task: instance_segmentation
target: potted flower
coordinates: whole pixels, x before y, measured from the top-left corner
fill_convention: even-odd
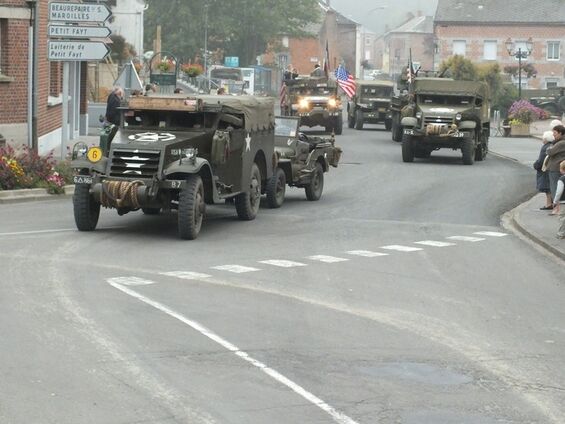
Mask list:
[[[203,73],[203,69],[202,65],[198,64],[183,64],[181,67],[181,71],[185,73],[187,77],[192,78],[196,77],[202,74]]]
[[[533,121],[541,119],[546,119],[548,116],[547,112],[533,105],[526,100],[518,100],[513,103],[510,108],[508,113],[510,128],[510,136],[530,136],[530,125]]]

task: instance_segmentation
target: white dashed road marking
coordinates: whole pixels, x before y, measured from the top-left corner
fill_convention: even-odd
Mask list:
[[[447,239],[454,240],[464,241],[471,242],[476,242],[483,241],[486,239],[482,238],[475,237],[461,236],[449,236],[451,237],[446,237]]]
[[[364,257],[372,257],[385,256],[389,255],[388,253],[384,253],[371,251],[363,250],[355,250],[351,251],[347,251],[346,253],[352,255]]]
[[[139,286],[155,284],[155,282],[136,277],[130,276],[126,277],[119,277],[111,278],[107,280],[110,284],[114,285],[115,284],[119,284],[129,286]]]
[[[274,266],[286,268],[299,267],[306,266],[306,264],[298,262],[287,260],[265,260],[263,261],[259,261],[259,263],[261,263]]]
[[[383,249],[392,250],[403,252],[411,252],[423,250],[422,248],[411,247],[407,246],[397,245],[391,245],[387,246],[384,246],[380,247]]]
[[[246,352],[241,350],[233,344],[210,330],[199,323],[190,319],[160,303],[142,295],[132,290],[117,283],[109,283],[114,287],[122,292],[147,304],[177,320],[187,325],[204,336],[215,342],[275,380],[293,391],[328,414],[337,424],[358,424],[357,422],[328,404],[296,383],[272,368],[252,357]]]
[[[324,255],[316,255],[306,258],[311,260],[318,261],[326,263],[335,263],[342,262],[350,260],[349,259],[330,256]]]
[[[480,232],[476,232],[472,234],[494,237],[504,237],[508,235],[509,234],[504,233],[487,231],[484,231]]]
[[[190,280],[209,278],[211,277],[211,275],[202,273],[186,271],[174,271],[170,272],[163,272],[160,274],[167,276]]]
[[[238,265],[223,265],[219,266],[215,266],[211,268],[213,269],[235,273],[244,273],[251,272],[260,271],[260,269],[256,268]]]
[[[437,241],[433,241],[430,240],[426,241],[419,241],[414,243],[417,244],[423,245],[427,246],[438,247],[444,247],[453,246],[456,244],[454,243],[443,242]]]

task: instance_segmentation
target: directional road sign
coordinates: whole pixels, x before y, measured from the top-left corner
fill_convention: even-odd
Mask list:
[[[65,25],[48,25],[48,36],[51,38],[67,38],[78,39],[101,38],[105,38],[110,37],[111,31],[108,27],[102,26],[87,26]]]
[[[103,59],[109,52],[108,47],[103,42],[91,41],[52,41],[50,40],[48,44],[48,59],[51,61],[95,61]]]
[[[105,4],[93,3],[88,4],[84,3],[56,2],[51,2],[49,5],[49,21],[76,22],[96,22],[103,23],[111,16],[111,12]]]

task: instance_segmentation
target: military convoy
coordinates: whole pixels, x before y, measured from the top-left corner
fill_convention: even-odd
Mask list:
[[[296,116],[300,118],[300,126],[324,126],[326,132],[333,132],[338,135],[342,134],[343,127],[342,114],[342,104],[337,92],[337,83],[333,80],[325,77],[309,76],[299,76],[298,78],[285,80],[287,94],[285,97],[285,101],[281,108],[284,116]]]
[[[400,124],[402,128],[402,158],[404,162],[413,162],[414,158],[428,158],[432,151],[444,148],[449,148],[455,150],[461,150],[464,165],[472,165],[476,161],[483,161],[487,155],[490,124],[488,89],[486,83],[471,81],[458,81],[448,78],[415,78],[407,105],[402,107]]]
[[[324,183],[324,173],[328,171],[330,166],[337,167],[341,154],[341,149],[335,146],[335,136],[328,138],[307,135],[299,132],[300,122],[299,117],[289,117],[281,116],[275,118],[275,150],[278,161],[273,176],[267,185],[266,193],[269,207],[274,208],[280,207],[284,201],[286,185],[305,189],[306,198],[311,201],[319,200],[322,194]]]
[[[83,143],[75,144],[71,166],[76,170],[73,204],[76,227],[83,232],[96,229],[101,206],[116,209],[119,215],[140,209],[147,214],[157,214],[164,210],[178,210],[177,225],[180,238],[193,240],[199,234],[207,205],[233,199],[238,217],[243,220],[254,220],[259,208],[261,195],[265,192],[277,160],[274,150],[274,99],[248,96],[199,96],[171,95],[167,96],[133,96],[122,110],[122,123],[116,131],[112,131],[113,137],[100,147],[89,148]]]
[[[348,119],[348,127],[362,130],[365,123],[376,124],[384,124],[386,131],[391,130],[392,123],[391,108],[391,98],[393,94],[394,83],[382,80],[356,80],[356,93],[348,103],[347,111]]]

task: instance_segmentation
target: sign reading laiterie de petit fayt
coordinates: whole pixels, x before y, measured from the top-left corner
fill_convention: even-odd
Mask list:
[[[104,59],[109,52],[109,48],[103,42],[91,41],[54,41],[50,40],[48,43],[48,59],[58,61],[94,61]]]
[[[59,2],[51,2],[49,5],[49,21],[72,22],[79,22],[102,23],[106,21],[111,16],[111,12],[105,4],[91,4],[81,3]]]

